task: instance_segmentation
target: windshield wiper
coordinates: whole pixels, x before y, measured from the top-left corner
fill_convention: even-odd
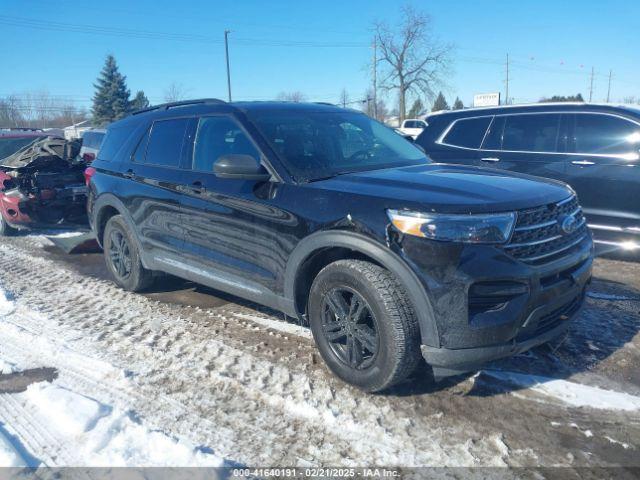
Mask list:
[[[307,180],[307,183],[311,183],[313,182],[331,179],[340,176],[348,174],[356,173],[360,172],[357,170],[353,170],[349,171],[344,171],[333,173],[332,174],[321,177],[316,177]]]

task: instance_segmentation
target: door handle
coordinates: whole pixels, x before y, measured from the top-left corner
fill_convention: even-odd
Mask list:
[[[575,160],[571,162],[572,164],[577,165],[586,166],[595,165],[595,162],[590,161],[586,160]]]
[[[123,177],[126,178],[131,179],[135,177],[135,174],[132,169],[130,169],[123,173]]]
[[[500,160],[500,159],[496,157],[484,157],[480,159],[482,160],[480,161],[493,163],[501,161]]]

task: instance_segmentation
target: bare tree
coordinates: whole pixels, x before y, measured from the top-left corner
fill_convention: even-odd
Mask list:
[[[0,127],[17,127],[24,124],[24,117],[22,113],[21,103],[16,95],[10,95],[5,98],[0,99]]]
[[[61,97],[52,96],[46,90],[37,92],[27,92],[19,94],[12,94],[0,99],[0,127],[38,127],[42,128],[49,127],[65,127],[88,119],[88,113],[86,108],[79,108]]]
[[[177,102],[186,99],[187,92],[181,84],[174,82],[169,85],[169,86],[164,92],[164,99],[166,103]]]
[[[384,100],[379,96],[377,97],[376,104],[377,108],[374,109],[373,101],[374,101],[372,89],[367,91],[363,100],[361,100],[362,104],[362,111],[371,117],[379,121],[384,122],[387,118],[389,114],[387,107]]]
[[[388,90],[397,90],[398,94],[399,112],[401,123],[406,115],[406,100],[408,92],[417,95],[422,94],[430,100],[435,96],[435,86],[441,86],[449,69],[452,47],[441,43],[433,37],[431,30],[431,18],[426,14],[417,11],[412,7],[407,5],[402,8],[403,18],[399,25],[393,30],[386,22],[379,22],[374,25],[377,43],[381,53],[380,61],[383,67],[382,88]]]
[[[306,102],[307,98],[305,94],[299,91],[294,91],[292,92],[282,92],[277,96],[277,100],[281,101],[285,101],[297,103]]]
[[[349,95],[346,89],[344,88],[343,88],[340,94],[339,103],[344,108],[345,108],[351,103]]]

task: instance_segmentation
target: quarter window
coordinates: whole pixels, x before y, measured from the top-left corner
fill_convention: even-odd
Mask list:
[[[146,152],[146,163],[162,166],[173,167],[179,167],[181,162],[182,151],[185,133],[190,119],[182,118],[177,119],[158,121],[154,122],[151,131]]]
[[[243,131],[231,118],[224,116],[213,116],[211,117],[204,117],[199,120],[196,136],[193,157],[193,169],[206,172],[211,172],[215,161],[221,156],[229,154],[236,154],[249,155],[260,160],[260,154]]]
[[[475,149],[479,148],[491,121],[491,117],[483,117],[479,118],[461,119],[455,122],[444,138],[442,142],[450,145]]]
[[[513,151],[548,152],[557,152],[557,146],[559,126],[561,115],[557,114],[530,114],[528,115],[513,115],[505,116],[506,122],[502,137],[502,150]]]
[[[621,118],[609,115],[591,114],[576,114],[573,141],[573,152],[585,154],[637,154],[640,148],[640,126]]]
[[[425,123],[421,121],[413,120],[409,120],[404,122],[404,127],[407,128],[425,128]]]
[[[130,136],[131,130],[126,127],[119,127],[117,128],[109,128],[102,143],[98,156],[100,160],[112,161]]]

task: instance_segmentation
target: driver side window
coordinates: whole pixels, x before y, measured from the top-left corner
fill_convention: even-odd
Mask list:
[[[215,161],[222,155],[235,154],[249,155],[259,160],[260,154],[240,127],[229,116],[213,116],[200,118],[198,123],[193,154],[193,161],[192,166],[193,170],[205,172],[212,172]]]
[[[342,152],[342,158],[348,159],[357,152],[367,149],[371,147],[371,142],[370,140],[362,129],[352,123],[345,122],[340,124],[340,130],[339,141]]]

